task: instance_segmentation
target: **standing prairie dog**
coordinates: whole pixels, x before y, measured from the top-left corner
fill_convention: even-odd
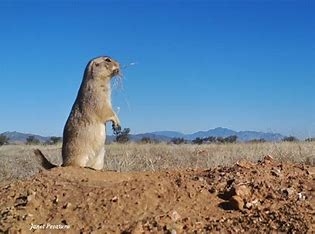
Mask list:
[[[106,137],[105,122],[112,121],[114,130],[120,129],[120,122],[115,112],[113,111],[111,103],[111,86],[110,82],[113,77],[120,74],[120,67],[118,62],[107,56],[102,56],[91,60],[87,65],[85,70],[83,79],[76,99],[64,128],[63,136],[62,155],[63,161],[62,166],[68,166],[89,167],[98,170],[103,169],[104,163],[105,150],[104,146]],[[39,149],[34,151],[36,155],[40,157],[42,166],[47,169],[54,167],[45,157]]]

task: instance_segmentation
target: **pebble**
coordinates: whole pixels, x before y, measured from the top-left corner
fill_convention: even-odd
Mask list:
[[[245,185],[238,185],[234,187],[236,195],[237,195],[243,199],[246,199],[250,198],[251,194],[251,190]]]
[[[178,213],[178,212],[174,210],[174,211],[170,213],[170,216],[173,222],[174,221],[175,222],[181,218],[181,217]]]
[[[244,202],[242,198],[236,195],[232,197],[231,196],[230,201],[229,199],[231,206],[232,204],[233,209],[237,210],[241,210],[241,212],[244,208]]]

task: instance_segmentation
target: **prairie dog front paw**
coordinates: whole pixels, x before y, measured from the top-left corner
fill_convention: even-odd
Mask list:
[[[112,128],[115,134],[116,132],[116,134],[119,133],[121,130],[121,126],[119,124],[115,124],[113,121]]]

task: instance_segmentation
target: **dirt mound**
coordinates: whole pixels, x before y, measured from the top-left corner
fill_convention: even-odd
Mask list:
[[[244,161],[230,167],[219,167],[205,171],[198,170],[120,173],[116,172],[100,172],[87,169],[69,168],[57,168],[39,173],[32,178],[1,186],[0,197],[0,232],[15,231],[23,232],[55,230],[67,232],[78,232],[115,233],[119,232],[128,233],[159,232],[165,233],[202,232],[258,232],[274,231],[287,232],[315,232],[315,171],[314,167],[296,164],[274,162],[269,156],[264,160],[255,164]]]

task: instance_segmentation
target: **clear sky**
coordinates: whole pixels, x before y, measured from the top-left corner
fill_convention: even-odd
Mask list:
[[[26,1],[11,1],[1,0],[0,5],[0,75],[1,79],[0,92],[0,132],[9,131],[18,131],[44,135],[62,135],[62,130],[76,96],[86,63],[92,58],[101,55],[108,55],[116,59],[123,65],[136,62],[136,64],[125,69],[122,85],[114,89],[112,97],[114,109],[119,111],[122,127],[129,127],[133,133],[163,130],[172,130],[188,133],[222,126],[236,130],[254,130],[274,132],[301,137],[315,136],[315,2],[302,0],[247,0],[241,1],[233,0],[191,0],[175,1],[157,0],[113,1],[109,0]]]

